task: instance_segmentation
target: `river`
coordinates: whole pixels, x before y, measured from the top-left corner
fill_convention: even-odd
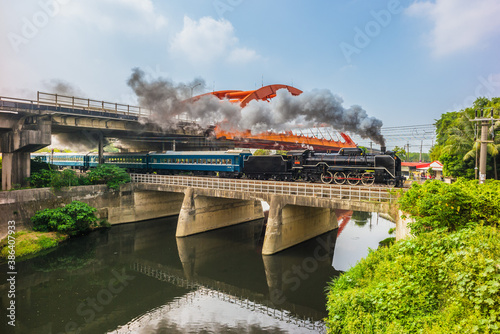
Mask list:
[[[116,226],[67,241],[56,249],[43,255],[17,263],[16,300],[16,327],[7,326],[5,320],[3,333],[249,333],[324,333],[322,320],[327,314],[325,308],[325,289],[328,283],[368,253],[368,247],[377,248],[379,241],[389,236],[387,231],[395,225],[375,213],[337,211],[341,228],[271,256],[261,256],[264,219],[183,238],[175,238],[177,216]],[[7,307],[7,284],[0,285],[2,299],[2,315]],[[9,272],[4,263],[0,268],[3,273]]]

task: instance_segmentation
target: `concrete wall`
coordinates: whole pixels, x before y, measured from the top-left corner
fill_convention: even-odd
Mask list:
[[[404,218],[403,220],[402,216],[407,216],[409,215],[405,213],[400,210],[398,210],[398,214],[396,222],[396,241],[398,241],[406,238],[411,237],[410,230],[408,226],[408,224],[414,221],[413,219],[409,218]]]
[[[105,185],[83,186],[62,189],[61,191],[53,191],[49,188],[32,189],[0,192],[0,238],[4,238],[7,234],[7,222],[13,219],[16,223],[16,230],[22,230],[31,229],[30,217],[34,215],[37,210],[60,207],[75,200],[84,202],[98,209],[97,214],[99,218],[105,219],[112,224],[118,224],[175,215],[179,213],[183,198],[183,194],[164,192],[133,191],[131,185],[127,184],[121,187],[120,191],[112,191]]]

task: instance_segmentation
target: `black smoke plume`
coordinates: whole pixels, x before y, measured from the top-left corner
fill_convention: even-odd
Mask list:
[[[243,108],[226,100],[222,100],[210,95],[203,96],[195,101],[189,101],[192,91],[195,87],[199,91],[205,91],[205,83],[203,79],[197,79],[187,84],[175,84],[171,81],[163,79],[153,80],[147,80],[143,71],[136,67],[128,81],[128,85],[133,89],[138,98],[140,105],[151,110],[152,114],[150,120],[165,129],[175,127],[178,122],[175,117],[184,115],[205,127],[217,123],[221,123],[225,129],[242,130],[250,130],[254,133],[261,133],[268,130],[277,131],[289,130],[296,128],[310,128],[320,125],[328,125],[338,130],[357,134],[364,138],[369,138],[381,145],[385,146],[384,138],[381,134],[382,121],[367,115],[366,111],[359,106],[355,105],[344,109],[342,98],[327,90],[313,90],[294,97],[287,89],[278,90],[276,96],[270,102],[253,100]]]
[[[181,116],[186,117],[191,120],[196,120],[200,126],[205,127],[226,120],[237,118],[240,113],[240,107],[227,101],[221,101],[215,97],[210,95],[204,96],[195,101],[190,101],[191,94],[197,91],[204,91],[206,87],[204,79],[198,79],[186,84],[182,83],[176,84],[169,80],[164,79],[152,80],[147,80],[143,71],[135,67],[131,76],[128,81],[128,85],[133,89],[138,98],[139,105],[152,111],[149,120],[165,129],[176,127],[181,120],[176,117]],[[230,123],[232,126],[237,125],[238,121]]]
[[[48,93],[53,93],[61,95],[70,96],[81,97],[85,97],[85,95],[81,89],[70,83],[63,80],[57,79],[50,79],[52,80],[43,82],[44,87]]]

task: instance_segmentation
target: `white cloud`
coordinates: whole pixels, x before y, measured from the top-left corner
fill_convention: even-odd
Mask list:
[[[226,60],[235,63],[244,63],[255,60],[259,58],[258,54],[253,50],[242,47],[238,47],[239,41],[235,35],[233,26],[230,22],[224,19],[216,20],[210,17],[204,17],[197,21],[185,16],[183,30],[176,35],[172,41],[170,49],[174,54],[182,57],[186,57],[190,62],[204,64],[211,63],[217,60]]]
[[[500,29],[500,1],[496,0],[482,0],[478,1],[462,0],[437,0],[434,2],[425,1],[421,2],[416,2],[407,8],[406,13],[411,16],[422,17],[428,19],[432,22],[434,27],[428,36],[428,42],[433,49],[433,53],[437,56],[445,56],[452,53],[472,48],[482,44],[489,38],[499,33]]]
[[[72,1],[62,7],[62,15],[72,19],[76,18],[84,23],[97,26],[100,30],[109,32],[146,33],[152,30],[156,30],[166,25],[167,21],[165,17],[157,13],[151,0],[89,0],[85,1]]]
[[[227,58],[229,62],[236,63],[248,63],[257,60],[261,58],[256,52],[257,51],[246,48],[234,48],[230,53]]]

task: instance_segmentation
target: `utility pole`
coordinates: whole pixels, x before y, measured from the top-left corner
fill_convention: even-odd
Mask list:
[[[410,160],[410,145],[408,140],[407,145],[407,156],[406,161],[409,162]]]
[[[423,140],[421,140],[420,153],[419,158],[419,162],[423,161],[422,160],[422,154]]]
[[[476,109],[475,115],[475,119],[471,121],[482,123],[481,124],[481,137],[480,141],[481,145],[480,148],[479,171],[479,184],[483,184],[486,179],[486,172],[487,150],[487,144],[493,141],[488,141],[488,128],[489,122],[493,120],[493,108],[491,108],[490,117],[487,117],[484,112],[484,108],[480,110],[480,114]]]

